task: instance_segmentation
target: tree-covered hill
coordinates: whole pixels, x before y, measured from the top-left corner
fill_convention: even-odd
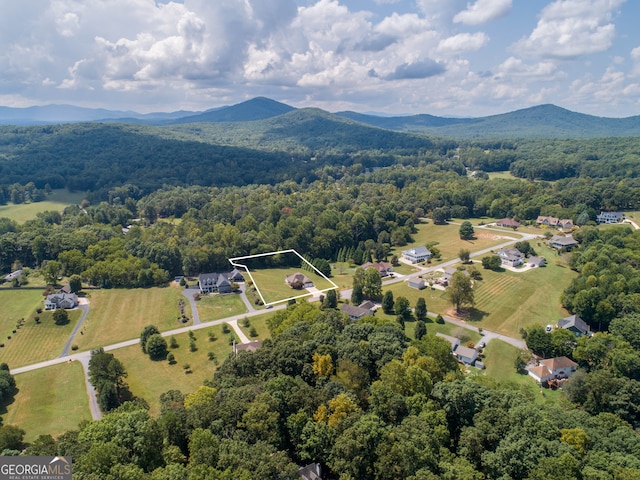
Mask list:
[[[231,106],[209,111],[196,115],[187,116],[167,123],[181,124],[186,123],[213,122],[241,122],[259,120],[269,118],[287,113],[295,109],[294,107],[263,97],[259,97]]]

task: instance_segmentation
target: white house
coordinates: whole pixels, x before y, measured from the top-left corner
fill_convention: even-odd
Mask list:
[[[431,258],[432,254],[426,247],[422,246],[421,247],[417,247],[410,249],[402,251],[402,257],[408,261],[412,263],[418,263],[423,262]]]
[[[461,345],[456,348],[454,355],[462,362],[468,365],[472,365],[476,360],[478,356],[478,351],[475,349],[467,347]]]
[[[521,266],[524,262],[525,257],[519,250],[513,248],[509,249],[502,249],[496,253],[500,258],[503,266],[516,267]]]
[[[75,308],[79,303],[77,295],[74,293],[66,293],[63,292],[49,295],[45,298],[45,310],[54,310],[58,308],[69,309]]]
[[[539,365],[537,366],[527,368],[529,375],[539,383],[543,383],[553,379],[559,379],[568,378],[577,370],[578,364],[564,356],[539,361]]]
[[[624,217],[623,213],[619,212],[609,212],[601,211],[596,217],[598,223],[604,223],[608,224],[615,223],[619,223],[623,221]]]

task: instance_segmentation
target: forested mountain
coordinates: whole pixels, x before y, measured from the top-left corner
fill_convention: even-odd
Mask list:
[[[552,105],[541,105],[497,115],[473,118],[459,118],[441,117],[425,114],[406,116],[384,116],[368,115],[355,112],[337,112],[336,116],[379,128],[404,132],[410,132],[462,139],[507,138],[570,138],[623,137],[640,135],[640,116],[621,118],[598,117],[574,112]],[[272,118],[295,111],[295,107],[263,97],[258,97],[238,104],[216,108],[199,113],[180,111],[176,112],[143,114],[74,107],[68,105],[21,108],[0,107],[0,125],[26,125],[97,121],[155,125],[233,122],[250,122]]]

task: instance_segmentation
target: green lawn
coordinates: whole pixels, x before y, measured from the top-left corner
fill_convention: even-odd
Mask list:
[[[260,315],[248,318],[249,322],[249,326],[244,328],[243,323],[240,319],[237,323],[241,329],[250,340],[263,340],[270,337],[270,332],[266,324],[266,320],[275,314],[271,312],[269,313]],[[251,327],[255,328],[258,335],[255,337],[251,337],[250,334]]]
[[[568,314],[561,306],[560,299],[561,293],[570,283],[576,274],[568,268],[555,252],[541,244],[533,243],[537,253],[548,259],[548,266],[518,273],[508,271],[496,272],[485,270],[477,264],[484,280],[477,282],[475,289],[476,306],[469,320],[473,325],[514,337],[520,338],[520,329],[535,324],[543,325],[554,322]],[[392,291],[395,298],[402,296],[407,297],[413,307],[419,297],[424,297],[429,311],[454,316],[454,312],[445,291],[426,289],[419,291],[408,287],[405,282],[392,284],[388,289]]]
[[[32,203],[22,204],[17,205],[10,203],[6,205],[0,205],[0,217],[7,217],[19,223],[23,223],[28,220],[34,219],[38,213],[46,211],[58,211],[62,212],[67,206],[79,204],[85,197],[85,193],[71,193],[66,190],[55,190],[49,195],[45,201]]]
[[[61,354],[64,347],[82,313],[79,309],[68,311],[70,322],[65,325],[55,325],[51,311],[45,311],[39,315],[41,323],[37,324],[34,319],[35,311],[29,317],[25,317],[25,324],[14,333],[10,332],[11,340],[4,336],[1,341],[5,346],[0,349],[0,361],[5,362],[13,368],[55,358]]]
[[[200,320],[204,322],[220,319],[245,313],[247,310],[240,296],[236,294],[209,294],[207,295],[202,295],[200,300],[196,302]]]
[[[171,365],[166,361],[151,361],[141,350],[139,344],[114,351],[114,355],[123,363],[128,374],[127,381],[132,393],[145,399],[151,407],[151,415],[159,415],[159,398],[161,394],[171,389],[177,389],[186,394],[195,391],[207,379],[211,378],[218,367],[215,362],[208,359],[208,352],[213,352],[220,366],[231,352],[232,348],[228,343],[228,335],[223,334],[221,324],[194,332],[197,351],[190,352],[190,340],[188,334],[175,335],[179,348],[168,350],[175,355],[176,363]],[[215,334],[217,340],[210,342],[208,336],[209,330]],[[183,367],[185,363],[189,365],[192,373],[187,373]]]
[[[42,291],[38,290],[18,289],[0,289],[0,305],[2,305],[0,316],[0,339],[5,340],[7,335],[11,335],[12,330],[16,328],[16,323],[22,318],[29,319],[38,307],[44,307]]]
[[[414,242],[403,247],[396,247],[391,253],[400,256],[402,251],[419,246],[423,246],[430,242],[438,242],[436,246],[440,251],[442,256],[441,261],[451,260],[457,258],[461,249],[466,249],[472,252],[504,243],[506,240],[498,237],[503,236],[508,236],[515,239],[521,238],[517,233],[507,232],[503,234],[499,232],[493,232],[480,229],[476,229],[475,234],[476,239],[470,240],[461,240],[459,236],[459,225],[436,225],[432,223],[417,225],[418,233],[413,235]]]
[[[2,423],[16,425],[26,431],[25,440],[31,441],[44,434],[50,434],[55,437],[69,430],[77,428],[80,422],[91,419],[88,403],[88,398],[82,368],[79,362],[69,362],[20,374],[15,376],[18,392],[13,402],[2,409]]]
[[[285,276],[299,272],[302,273],[314,282],[314,286],[319,290],[323,290],[332,287],[331,283],[315,273],[293,267],[286,268],[253,269],[250,271],[256,285],[267,303],[285,300],[289,298],[309,293],[305,290],[295,290],[289,287],[285,282]]]
[[[179,285],[161,288],[135,289],[107,289],[91,291],[88,295],[90,304],[90,311],[83,327],[84,334],[76,338],[80,350],[86,350],[127,340],[138,337],[144,326],[152,324],[157,326],[162,332],[183,326],[178,320],[179,314],[178,301],[185,300],[185,314],[191,319],[190,303],[182,294],[182,289]],[[184,325],[190,325],[191,321]]]

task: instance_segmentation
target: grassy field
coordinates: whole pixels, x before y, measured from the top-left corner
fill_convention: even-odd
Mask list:
[[[519,338],[521,328],[534,324],[554,323],[568,314],[560,305],[560,294],[570,283],[576,274],[563,264],[555,252],[542,245],[533,244],[538,254],[546,257],[549,263],[546,267],[516,273],[508,271],[498,272],[483,269],[476,263],[484,279],[478,282],[475,291],[476,306],[469,320],[473,325],[514,337]],[[445,291],[427,289],[420,291],[410,288],[404,282],[391,285],[389,289],[394,293],[394,298],[401,296],[407,297],[413,307],[419,297],[424,297],[429,311],[450,315],[454,314]]]
[[[209,360],[208,352],[213,352],[218,364],[222,364],[231,352],[232,348],[227,341],[228,336],[222,333],[222,325],[217,325],[210,328],[194,332],[197,351],[190,352],[190,340],[188,334],[175,335],[179,348],[168,350],[175,355],[176,364],[171,365],[166,361],[151,361],[141,350],[139,344],[114,351],[114,355],[123,363],[128,374],[127,381],[131,391],[134,395],[142,397],[148,402],[151,408],[151,415],[159,415],[159,398],[161,394],[171,389],[177,389],[186,394],[194,391],[203,384],[204,380],[211,378],[218,367],[214,361]],[[209,330],[215,334],[216,340],[211,342],[208,337]],[[187,363],[190,367],[191,374],[183,368]]]
[[[289,298],[306,294],[307,290],[295,290],[289,287],[285,282],[285,276],[299,272],[303,274],[313,281],[315,287],[320,290],[332,287],[331,283],[315,273],[291,267],[292,268],[282,268],[254,269],[250,271],[255,283],[259,289],[267,303],[285,300]]]
[[[241,329],[250,340],[262,340],[266,338],[270,338],[270,333],[266,323],[266,320],[274,315],[274,313],[268,313],[252,317],[248,319],[250,323],[248,327],[243,327],[243,321],[239,320],[237,323]],[[258,335],[255,337],[251,337],[250,334],[251,327],[255,328]]]
[[[0,289],[0,304],[2,308],[0,315],[0,339],[5,340],[7,335],[11,335],[12,330],[16,328],[16,324],[22,317],[26,320],[32,317],[37,307],[44,307],[43,298],[41,290],[28,290],[27,289]]]
[[[413,247],[422,246],[429,242],[438,242],[436,246],[440,251],[442,256],[441,260],[445,261],[457,258],[461,249],[466,249],[472,252],[504,243],[506,240],[498,237],[503,234],[476,229],[476,238],[472,240],[461,240],[459,236],[459,225],[436,225],[432,223],[425,224],[417,225],[418,233],[413,235],[414,242],[403,247],[396,247],[392,252],[392,254],[400,255],[402,251]],[[508,236],[515,239],[521,238],[517,233],[505,232],[504,236]]]
[[[38,213],[46,211],[61,211],[69,205],[77,205],[85,197],[85,193],[71,193],[66,190],[55,190],[49,195],[45,201],[25,204],[9,204],[0,206],[0,217],[7,217],[19,223],[23,223],[28,220],[34,219]]]
[[[90,311],[83,327],[84,334],[76,338],[80,350],[86,350],[138,337],[144,326],[154,324],[162,331],[178,328],[184,325],[177,321],[179,314],[178,301],[185,300],[185,314],[191,319],[191,312],[190,304],[182,294],[182,290],[178,285],[162,288],[134,289],[106,289],[92,291],[89,295]],[[191,325],[191,320],[186,325]]]
[[[26,431],[25,440],[30,442],[43,434],[50,434],[55,437],[68,430],[75,429],[81,421],[91,420],[82,367],[79,362],[70,362],[20,374],[15,377],[18,391],[13,402],[1,410],[3,424],[16,425]]]
[[[200,300],[196,302],[200,320],[204,322],[220,319],[245,313],[247,310],[240,296],[235,294],[210,294],[208,295],[202,295]]]
[[[39,315],[41,324],[36,324],[34,318],[35,312],[25,319],[24,325],[14,333],[10,332],[11,340],[4,336],[0,342],[6,345],[0,349],[0,361],[8,363],[13,368],[55,358],[61,354],[64,347],[82,313],[79,309],[68,311],[70,322],[65,325],[55,325],[51,311],[45,311]]]

